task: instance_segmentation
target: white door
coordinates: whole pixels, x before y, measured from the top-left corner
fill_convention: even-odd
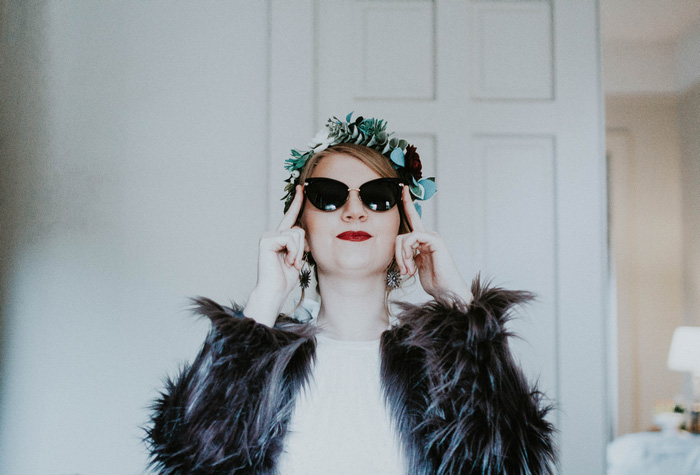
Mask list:
[[[424,210],[425,221],[445,237],[465,277],[470,278],[479,272],[497,284],[537,292],[538,299],[511,326],[523,339],[512,339],[513,348],[530,376],[539,380],[540,388],[559,406],[552,418],[560,431],[561,469],[566,475],[604,473],[608,427],[605,341],[606,237],[605,161],[602,140],[603,122],[597,30],[597,4],[594,0],[564,1],[443,0],[427,1],[336,0],[283,2],[272,1],[271,84],[271,161],[276,164],[301,137],[311,137],[328,117],[354,114],[386,119],[391,130],[417,144],[426,173],[436,175],[439,193]],[[283,173],[270,177],[276,191]],[[272,200],[272,209],[279,214],[279,201]]]

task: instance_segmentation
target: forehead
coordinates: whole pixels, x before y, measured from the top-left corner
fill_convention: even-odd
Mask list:
[[[343,182],[350,187],[356,187],[368,181],[382,177],[378,173],[371,169],[360,160],[347,154],[337,153],[322,158],[315,167],[311,175],[313,177],[323,177],[332,178]]]

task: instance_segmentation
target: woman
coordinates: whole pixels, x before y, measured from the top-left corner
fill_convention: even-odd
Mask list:
[[[147,436],[155,465],[162,474],[256,473],[381,474],[552,473],[554,460],[551,425],[544,419],[548,409],[541,407],[540,393],[530,387],[510,355],[504,325],[511,307],[528,299],[530,294],[483,287],[477,278],[470,288],[463,280],[439,234],[425,230],[413,199],[428,199],[435,191],[433,178],[422,178],[418,153],[404,141],[389,137],[381,120],[348,117],[343,121],[333,118],[308,152],[294,151],[286,166],[290,172],[285,214],[278,228],[260,239],[257,284],[244,309],[222,307],[207,299],[197,299],[199,311],[211,319],[212,329],[197,359],[171,382],[154,406],[153,420]],[[303,324],[278,313],[295,285],[308,286],[309,266],[314,268],[321,302],[317,317]],[[390,322],[387,294],[405,278],[417,273],[423,289],[435,299],[420,307],[401,303],[401,312]]]

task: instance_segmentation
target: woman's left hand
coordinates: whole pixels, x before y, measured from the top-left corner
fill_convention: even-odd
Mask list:
[[[402,199],[405,213],[413,231],[406,234],[397,235],[395,246],[395,257],[402,275],[414,275],[417,271],[423,288],[427,293],[434,297],[449,291],[461,298],[468,304],[471,300],[471,292],[461,275],[443,239],[437,232],[427,231],[411,199],[409,187],[404,185]]]

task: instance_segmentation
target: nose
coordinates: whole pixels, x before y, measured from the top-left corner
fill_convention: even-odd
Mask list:
[[[367,210],[360,198],[358,189],[351,189],[349,192],[349,197],[343,208],[343,220],[350,221],[354,219],[358,219],[362,221],[366,220],[367,216]]]

